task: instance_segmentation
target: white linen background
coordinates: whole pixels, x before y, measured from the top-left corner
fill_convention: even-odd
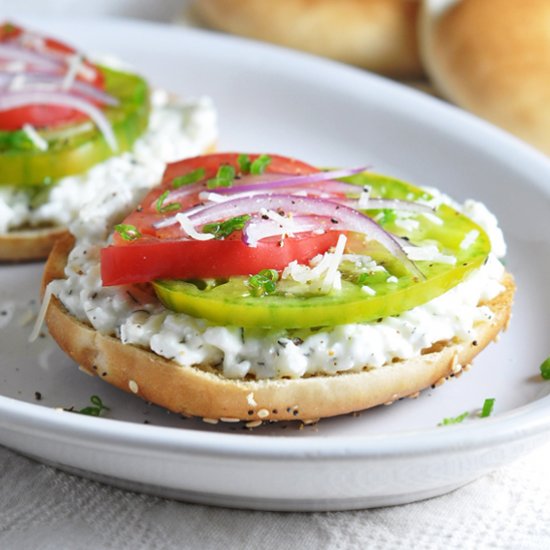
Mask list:
[[[531,454],[452,493],[429,500],[396,507],[359,511],[323,513],[276,513],[224,509],[183,503],[120,490],[58,471],[51,467],[39,464],[0,447],[0,546],[1,550],[116,549],[258,549],[364,549],[375,550],[420,548],[424,550],[449,549],[505,549],[538,550],[550,548],[550,474],[550,443]],[[0,13],[92,15],[127,15],[167,21],[178,17],[178,23],[186,23],[185,0],[95,0],[89,3],[70,0],[0,0]]]
[[[360,549],[377,550],[418,548],[424,550],[452,549],[463,550],[495,549],[542,550],[550,547],[550,516],[548,507],[550,500],[550,443],[531,454],[472,483],[447,495],[411,504],[370,510],[321,513],[277,513],[226,509],[183,503],[117,489],[61,472],[17,455],[0,447],[0,547],[4,550],[70,550],[176,549],[226,550],[269,549],[285,550]]]

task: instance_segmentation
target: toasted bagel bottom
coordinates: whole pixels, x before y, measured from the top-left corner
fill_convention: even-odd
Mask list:
[[[18,262],[42,260],[47,258],[56,240],[63,236],[68,234],[67,228],[60,226],[54,226],[42,228],[31,228],[23,230],[16,230],[0,235],[0,262]]]
[[[159,356],[148,350],[129,344],[124,344],[117,338],[101,333],[71,315],[57,298],[52,297],[46,315],[46,323],[52,336],[64,351],[89,373],[98,376],[117,387],[177,413],[210,419],[254,421],[261,420],[295,420],[310,421],[362,410],[382,404],[388,404],[407,396],[414,396],[423,389],[444,382],[449,376],[459,374],[508,324],[515,287],[512,276],[506,273],[504,281],[505,291],[486,304],[494,313],[493,320],[477,324],[475,334],[469,342],[440,342],[423,351],[418,357],[389,364],[380,368],[328,376],[322,375],[296,379],[235,380],[225,378],[211,365],[184,366]],[[63,278],[68,255],[75,242],[71,236],[58,240],[46,264],[42,285],[42,292],[51,280]]]

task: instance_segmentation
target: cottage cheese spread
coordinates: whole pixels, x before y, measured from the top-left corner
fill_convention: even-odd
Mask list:
[[[84,174],[63,178],[41,197],[38,205],[34,204],[35,200],[18,186],[0,186],[0,235],[14,229],[50,225],[66,225],[80,213],[84,204],[96,204],[110,198],[113,193],[118,193],[117,204],[129,203],[140,196],[158,182],[166,163],[188,156],[198,155],[214,144],[217,138],[216,119],[214,108],[210,100],[184,101],[171,99],[165,91],[157,90],[152,93],[152,110],[148,129],[136,143],[132,151],[109,159],[95,166]]]
[[[117,200],[96,201],[86,206],[81,217],[71,225],[71,230],[77,237],[77,243],[71,254],[65,271],[67,279],[50,282],[50,289],[77,318],[90,324],[99,332],[116,335],[123,343],[141,346],[182,365],[206,363],[218,366],[225,377],[236,378],[253,375],[259,378],[286,377],[295,378],[319,373],[332,374],[381,367],[395,358],[406,359],[419,354],[421,350],[438,341],[456,338],[463,341],[472,340],[475,323],[492,317],[491,310],[477,303],[496,297],[503,289],[501,281],[505,269],[497,258],[505,253],[504,240],[495,218],[480,202],[468,201],[460,208],[487,232],[492,242],[493,250],[486,264],[444,295],[400,315],[377,322],[349,324],[318,330],[303,329],[290,331],[211,326],[204,320],[167,311],[146,286],[102,287],[98,253],[108,238],[109,228],[131,201],[131,189],[121,182],[117,188]],[[438,194],[437,201],[450,202],[444,195]]]

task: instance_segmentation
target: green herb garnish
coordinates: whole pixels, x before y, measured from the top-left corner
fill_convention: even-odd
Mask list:
[[[231,187],[233,183],[235,176],[235,170],[233,166],[227,165],[223,165],[219,167],[219,168],[215,177],[208,180],[207,185],[208,189],[212,189],[220,187]]]
[[[221,239],[229,236],[235,231],[242,230],[247,221],[250,219],[250,215],[242,215],[227,220],[223,222],[212,223],[204,225],[202,231],[205,233],[210,233],[214,235],[216,239]]]
[[[253,161],[251,161],[249,155],[245,154],[240,154],[237,159],[241,174],[247,174],[260,175],[264,173],[267,167],[271,162],[271,157],[267,155],[263,154],[258,157]]]
[[[444,418],[438,425],[441,426],[451,425],[460,423],[466,419],[469,415],[469,412],[465,412],[455,417]]]
[[[99,396],[93,394],[90,398],[92,405],[84,408],[78,411],[73,411],[82,414],[92,416],[100,416],[102,412],[111,410],[103,404]]]
[[[177,177],[172,180],[173,189],[177,189],[185,185],[187,185],[198,182],[205,177],[205,168],[199,168],[188,173],[181,176]]]
[[[239,165],[240,171],[241,173],[246,174],[250,172],[251,163],[250,158],[247,154],[239,154],[237,161]]]
[[[128,224],[118,224],[114,228],[120,235],[124,240],[131,241],[135,240],[141,237],[141,233],[139,231],[136,226]]]
[[[164,203],[168,196],[170,192],[169,190],[165,190],[159,197],[156,202],[156,208],[157,212],[161,213],[165,213],[170,212],[181,209],[181,203],[177,202],[170,203],[166,205]]]
[[[392,223],[396,220],[397,216],[395,210],[391,209],[383,209],[382,211],[382,215],[380,219],[380,223],[381,225],[385,225],[391,223]]]
[[[276,284],[279,278],[279,275],[277,271],[272,269],[264,269],[257,274],[249,277],[247,283],[253,295],[258,296],[273,294],[276,289]]]
[[[489,417],[492,413],[495,401],[495,399],[493,398],[486,398],[484,402],[480,415],[481,418]]]
[[[263,154],[256,159],[251,163],[250,168],[250,173],[254,175],[260,175],[264,173],[267,167],[271,162],[271,157],[267,155]]]
[[[550,380],[550,357],[548,357],[540,366],[540,371],[542,378],[546,380]]]

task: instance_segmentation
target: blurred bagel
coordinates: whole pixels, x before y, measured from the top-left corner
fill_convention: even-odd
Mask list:
[[[425,68],[437,90],[449,100],[511,132],[550,155],[550,0],[425,0],[420,15],[420,34],[421,52]]]
[[[422,74],[417,43],[416,23],[420,0],[196,0],[194,8],[198,16],[206,25],[216,29],[297,49],[324,56],[391,76],[413,78]]]

